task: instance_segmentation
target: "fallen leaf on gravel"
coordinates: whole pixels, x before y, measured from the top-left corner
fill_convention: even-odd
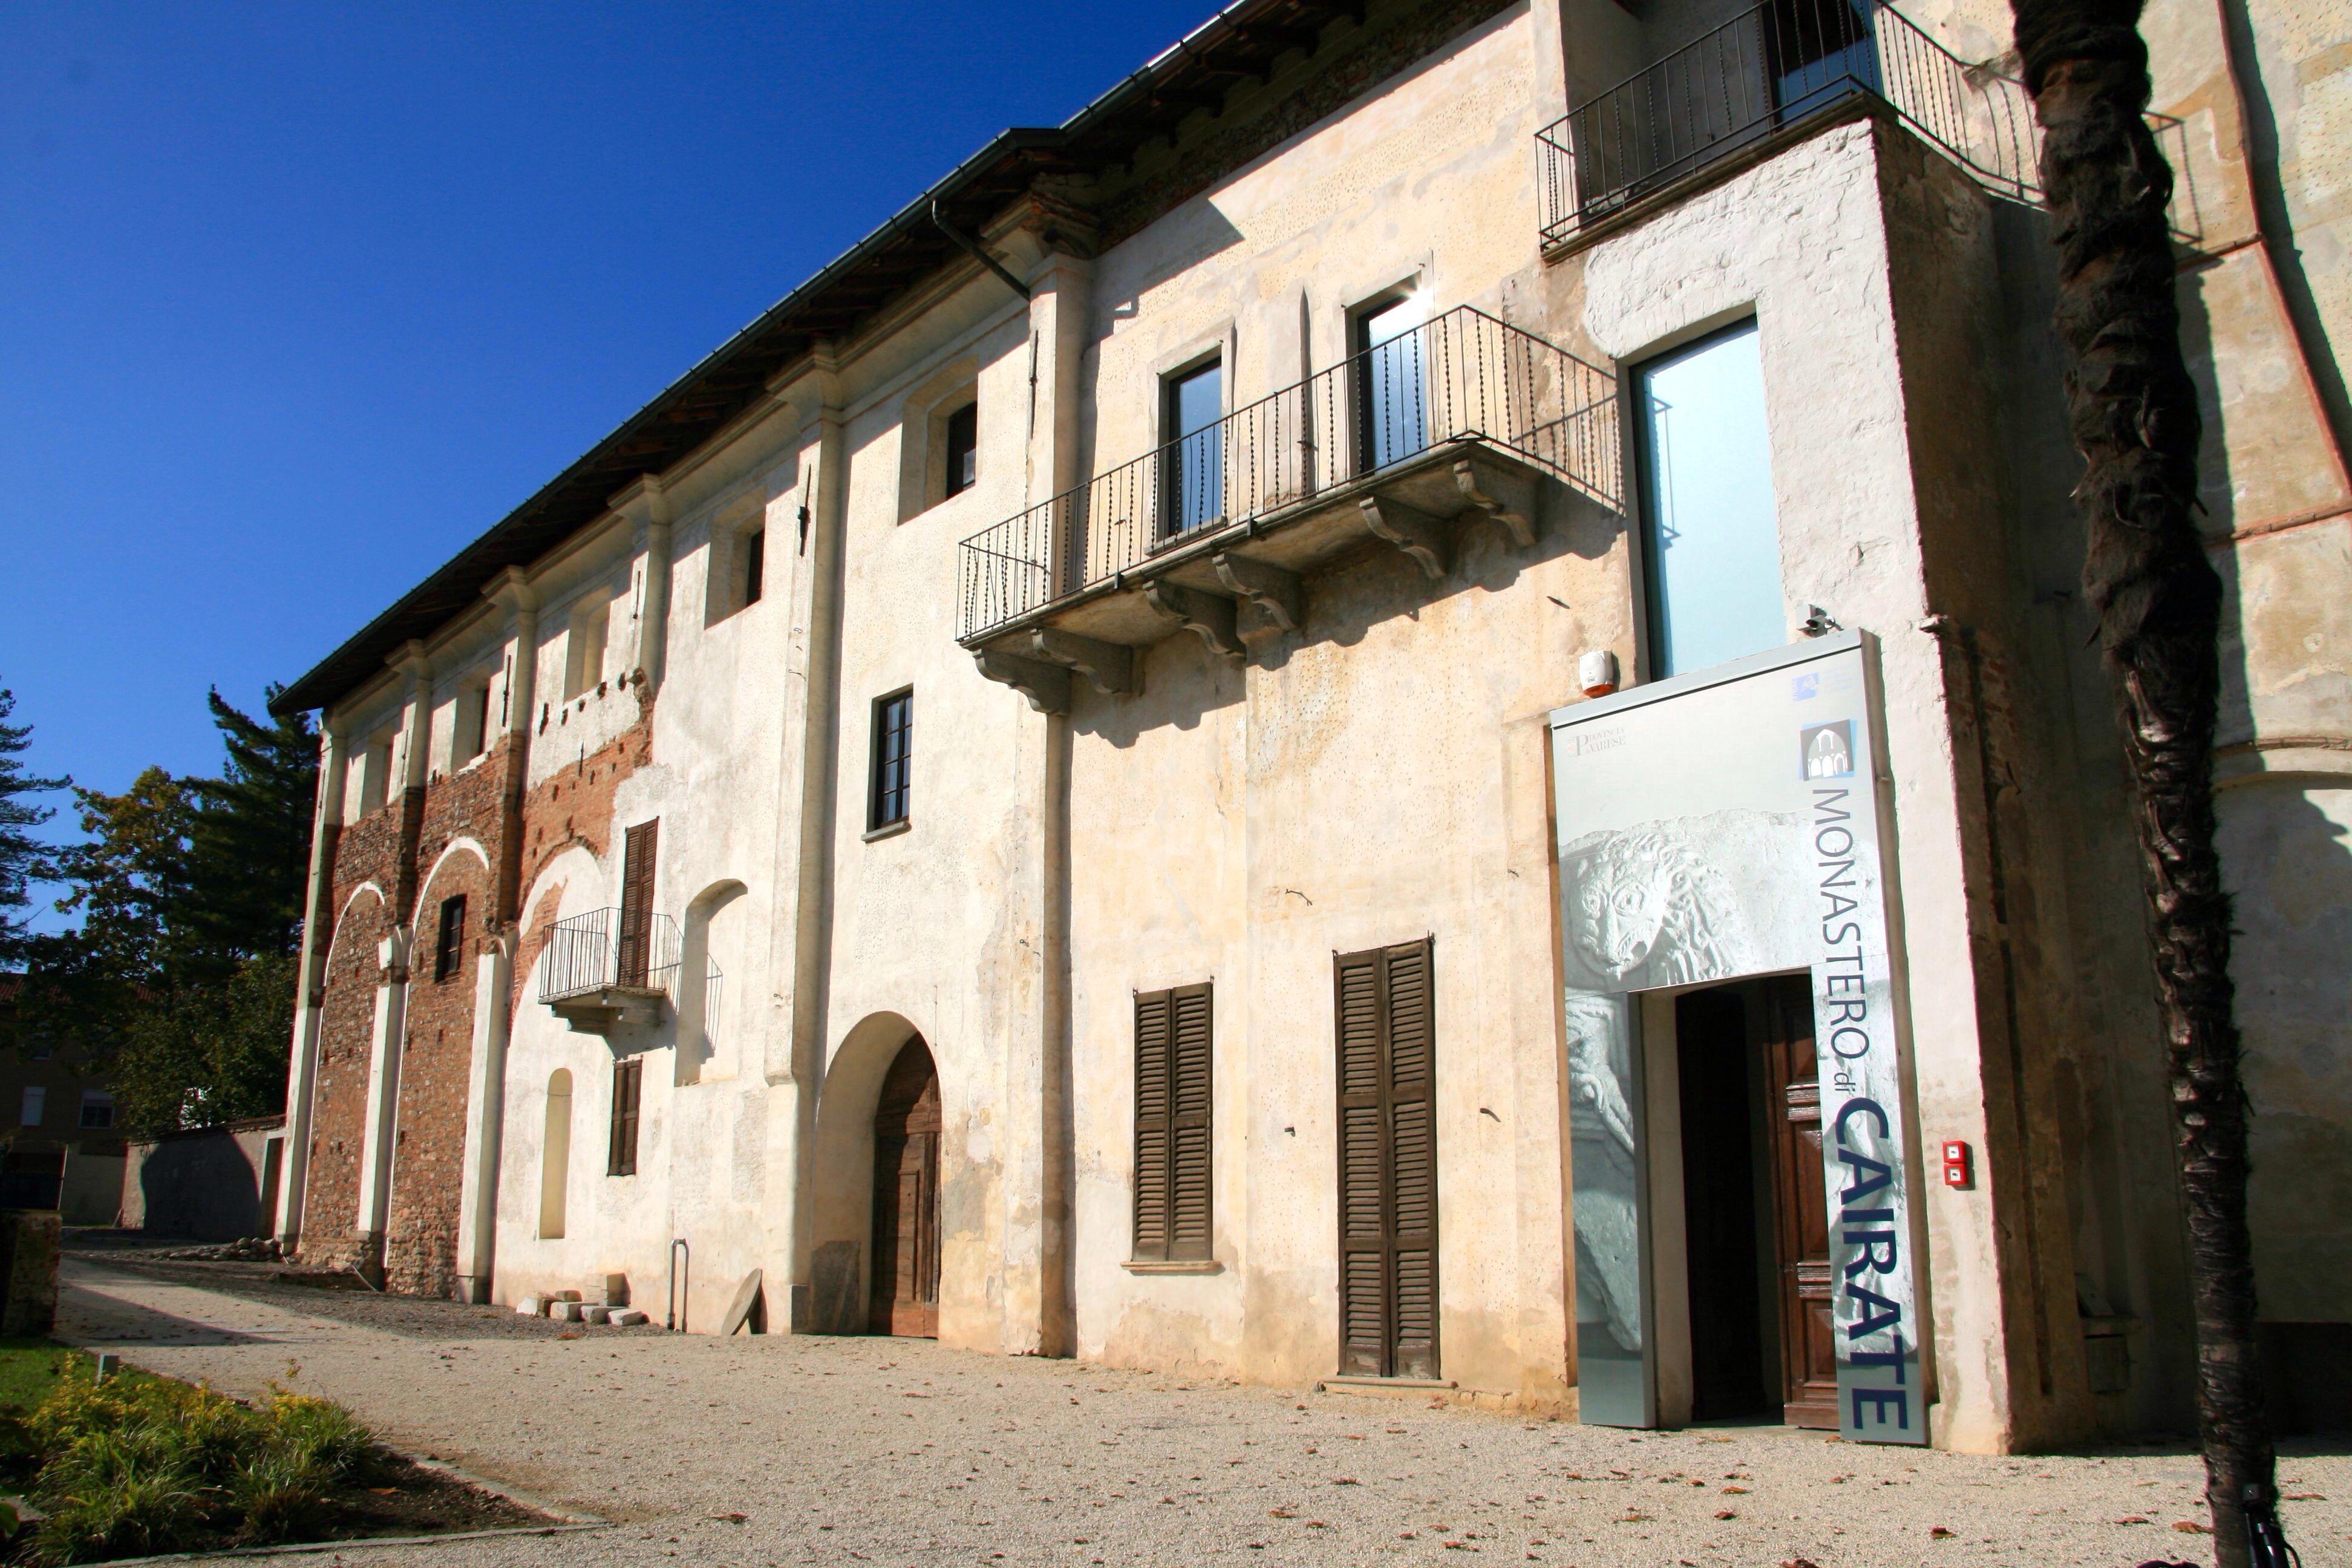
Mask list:
[[[1749,1491],[1748,1488],[1736,1485],[1723,1487],[1722,1490],[1725,1494],[1733,1495],[1743,1495]]]
[[[1339,1477],[1334,1479],[1332,1484],[1339,1486],[1353,1486],[1360,1484],[1356,1479],[1349,1477]]]
[[[1616,1522],[1641,1522],[1649,1521],[1653,1516],[1644,1515],[1634,1511],[1630,1510]]]
[[[2311,1492],[2284,1494],[2284,1500],[2306,1501],[2322,1501],[2326,1500],[2324,1495]]]
[[[1799,1558],[1792,1560],[1785,1560],[1780,1564],[1780,1568],[1818,1568],[1818,1565],[1806,1559]]]
[[[1288,1519],[1297,1517],[1296,1511],[1284,1509],[1276,1509],[1269,1510],[1269,1517],[1278,1519]]]
[[[2193,1521],[2179,1521],[2170,1527],[2177,1532],[2189,1533],[2211,1533],[2210,1526]]]
[[[392,1487],[373,1487],[366,1489],[373,1493],[386,1496],[396,1495],[398,1489]]]
[[[1931,1538],[1941,1539],[1950,1538],[1954,1532],[1948,1528],[1939,1526],[1930,1528],[1929,1533]]]
[[[1717,1520],[1730,1520],[1738,1517],[1736,1511],[1728,1509],[1717,1510],[1713,1516]]]
[[[2151,1522],[2145,1516],[2125,1516],[2114,1521],[2118,1525],[2144,1525]]]
[[[746,1521],[748,1516],[740,1512],[715,1512],[708,1516],[714,1520],[740,1524]]]

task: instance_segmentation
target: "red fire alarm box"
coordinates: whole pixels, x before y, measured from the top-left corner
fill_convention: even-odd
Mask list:
[[[1966,1189],[1973,1185],[1972,1160],[1969,1145],[1963,1141],[1947,1140],[1942,1144],[1944,1183],[1950,1187]]]

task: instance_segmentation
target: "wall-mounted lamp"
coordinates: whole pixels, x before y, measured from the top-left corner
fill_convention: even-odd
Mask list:
[[[1604,648],[1587,651],[1580,655],[1579,662],[1579,685],[1586,697],[1598,697],[1614,692],[1619,687],[1619,669],[1616,656],[1612,651]]]

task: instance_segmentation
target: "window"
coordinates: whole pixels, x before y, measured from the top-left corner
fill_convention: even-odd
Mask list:
[[[394,736],[387,732],[378,736],[362,750],[359,758],[359,816],[363,816],[380,808],[386,803],[394,753]]]
[[[759,602],[762,596],[764,571],[764,526],[746,531],[742,541],[743,570],[742,605],[747,607]]]
[[[640,1097],[643,1058],[634,1058],[614,1063],[613,1098],[607,1173],[615,1176],[634,1175],[636,1172]]]
[[[483,754],[487,750],[489,719],[488,687],[485,682],[465,686],[459,696],[457,713],[457,748],[451,760],[453,768],[461,767]]]
[[[115,1123],[115,1102],[110,1093],[98,1090],[84,1090],[80,1098],[79,1126],[84,1129],[111,1129]]]
[[[1221,361],[1213,361],[1165,382],[1162,509],[1157,536],[1165,540],[1209,524],[1223,517],[1223,390]]]
[[[462,962],[467,900],[461,895],[445,900],[440,906],[434,970],[436,983],[445,982],[458,972]]]
[[[1208,1260],[1212,1256],[1211,1191],[1213,987],[1203,984],[1135,997],[1136,1094],[1133,1256],[1139,1261]]]
[[[616,983],[623,987],[647,988],[652,978],[654,941],[653,900],[658,840],[658,820],[634,826],[625,833],[617,949]]]
[[[567,1069],[556,1069],[548,1081],[541,1156],[542,1165],[539,1235],[543,1239],[563,1238],[566,1224],[569,1155],[572,1113],[572,1078]]]
[[[27,1086],[23,1089],[20,1109],[20,1124],[26,1127],[37,1127],[44,1121],[46,1109],[47,1089],[42,1086]]]
[[[1418,330],[1423,317],[1419,300],[1410,295],[1362,310],[1355,321],[1355,384],[1360,471],[1370,472],[1418,453],[1427,447],[1429,424],[1423,342]]]
[[[1705,668],[1784,644],[1788,635],[1756,324],[1753,320],[1635,368],[1633,374],[1649,619],[1648,648],[1655,676]]]
[[[948,415],[944,434],[945,475],[944,495],[951,497],[971,487],[976,480],[977,404],[971,402]]]
[[[1870,6],[1853,0],[1778,0],[1764,13],[1773,101],[1784,124],[1856,89],[1883,92]]]
[[[611,600],[599,593],[573,610],[567,639],[564,698],[569,700],[584,696],[603,681]]]
[[[1333,957],[1338,1086],[1340,1356],[1341,1374],[1413,1378],[1438,1377],[1438,1226],[1434,1110],[1433,944],[1424,941]]]
[[[869,831],[880,830],[909,820],[912,695],[909,689],[877,700],[873,709]]]

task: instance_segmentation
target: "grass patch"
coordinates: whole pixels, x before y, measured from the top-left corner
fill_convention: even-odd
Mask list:
[[[94,1373],[94,1358],[46,1339],[0,1338],[0,1415],[22,1416],[42,1403],[58,1383],[70,1375],[87,1383]]]

